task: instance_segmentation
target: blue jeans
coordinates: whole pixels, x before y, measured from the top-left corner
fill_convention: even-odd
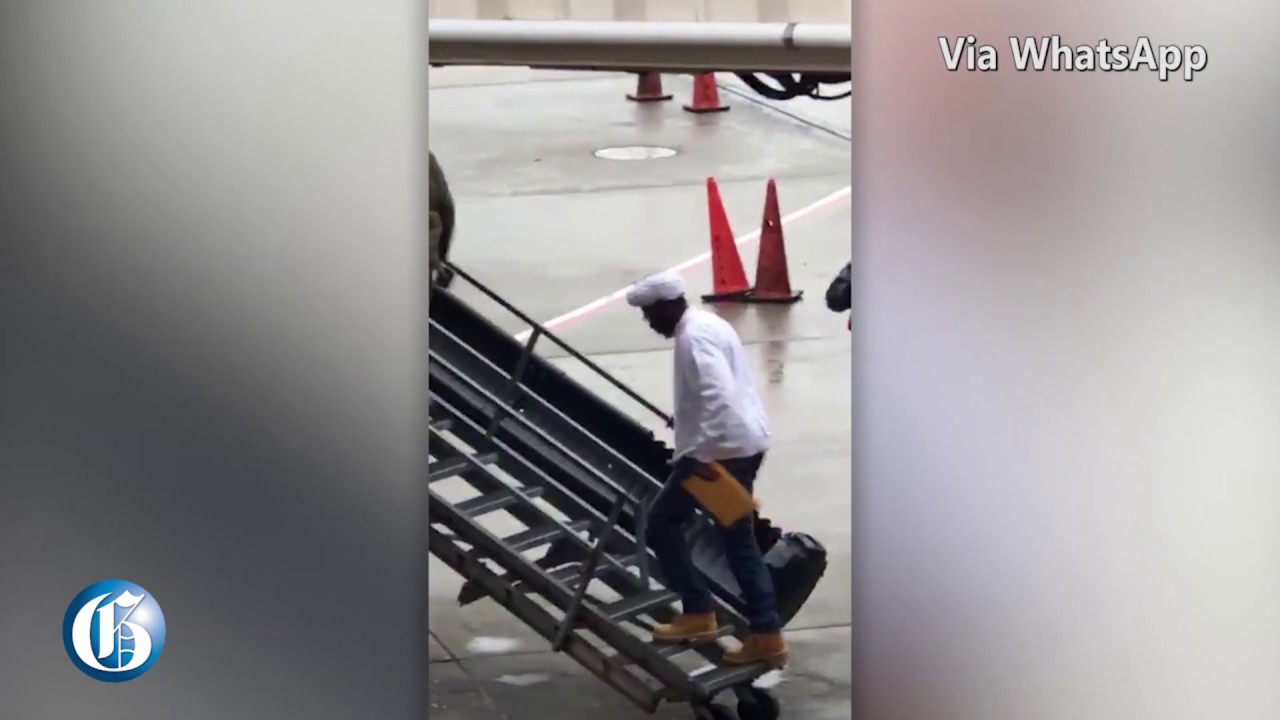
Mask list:
[[[659,567],[669,589],[680,596],[684,613],[695,614],[714,612],[714,602],[703,578],[694,565],[686,542],[685,529],[697,510],[697,502],[682,488],[682,482],[689,477],[696,462],[680,458],[675,463],[663,489],[649,512],[648,520],[649,542],[656,555]],[[754,534],[753,516],[749,515],[729,528],[720,528],[726,560],[741,589],[751,630],[756,633],[779,632],[781,627],[777,613],[771,577],[765,565]],[[722,465],[750,491],[763,460],[761,455],[721,461]]]

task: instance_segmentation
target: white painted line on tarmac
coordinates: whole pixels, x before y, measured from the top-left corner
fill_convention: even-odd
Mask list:
[[[543,326],[551,331],[585,319],[622,300],[634,285],[629,285],[623,288],[545,322]],[[830,206],[851,196],[851,185],[828,195],[781,218],[781,224],[785,227],[789,224]],[[711,255],[708,251],[669,268],[669,272],[682,273],[710,260]],[[735,245],[739,246],[759,238],[761,231],[757,229],[734,239]],[[515,338],[522,342],[528,339],[533,330],[529,329],[516,334]]]

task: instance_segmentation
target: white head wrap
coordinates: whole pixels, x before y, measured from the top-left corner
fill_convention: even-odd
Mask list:
[[[685,282],[682,276],[677,273],[667,271],[650,275],[635,283],[627,293],[626,300],[632,307],[644,307],[660,301],[677,299],[685,295]]]

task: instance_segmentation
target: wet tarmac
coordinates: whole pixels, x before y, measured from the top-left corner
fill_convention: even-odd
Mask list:
[[[765,513],[786,528],[809,532],[826,545],[830,554],[828,574],[788,630],[794,658],[776,688],[787,717],[818,720],[850,717],[850,349],[846,318],[825,309],[825,286],[850,257],[849,103],[784,102],[775,110],[730,79],[721,95],[730,112],[697,116],[680,110],[691,90],[685,78],[664,78],[674,101],[640,106],[625,99],[635,80],[621,75],[454,68],[432,71],[430,143],[447,174],[459,208],[453,261],[555,332],[660,407],[670,407],[670,349],[616,293],[649,272],[682,266],[692,295],[711,289],[707,262],[691,261],[709,250],[705,180],[716,177],[734,233],[741,237],[760,229],[767,179],[777,179],[792,286],[806,295],[792,306],[715,306],[736,327],[756,365],[760,389],[774,424],[775,442],[757,487]],[[616,718],[646,717],[489,600],[458,608],[459,577],[433,558],[431,566],[431,716],[437,720],[516,718],[534,720],[607,709]],[[546,348],[562,367],[657,430],[659,422],[569,358]],[[593,154],[601,148],[640,145],[675,149],[674,157],[635,161],[600,159]],[[457,291],[515,335],[525,326],[459,282]],[[754,274],[758,244],[750,236],[739,246],[748,275]],[[686,706],[661,709],[658,717],[691,718]],[[505,638],[505,649],[480,648],[476,638]]]

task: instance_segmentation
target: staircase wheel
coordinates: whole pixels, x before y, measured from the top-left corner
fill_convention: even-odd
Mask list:
[[[776,696],[767,690],[753,687],[749,692],[749,697],[738,700],[737,713],[739,720],[777,720],[780,715],[780,704]]]
[[[710,704],[708,705],[694,705],[693,707],[695,720],[737,720],[733,712],[726,707],[721,705]]]

